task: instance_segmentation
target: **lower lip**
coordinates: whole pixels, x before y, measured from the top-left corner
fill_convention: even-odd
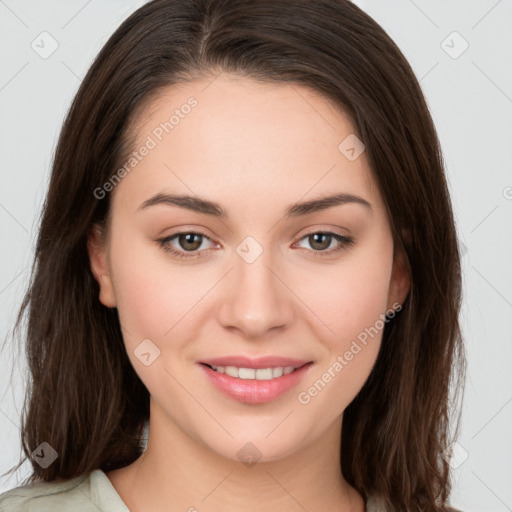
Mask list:
[[[205,364],[199,364],[203,369],[210,380],[215,387],[226,394],[230,397],[240,402],[254,404],[266,403],[275,400],[300,382],[313,363],[311,362],[286,375],[268,380],[246,379],[235,378],[215,371]]]

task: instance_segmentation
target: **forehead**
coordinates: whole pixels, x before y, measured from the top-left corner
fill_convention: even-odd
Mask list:
[[[215,78],[197,80],[168,87],[146,105],[133,125],[137,137],[132,151],[139,153],[135,162],[133,155],[129,170],[114,191],[114,201],[129,203],[131,211],[150,196],[163,190],[205,196],[223,204],[253,209],[256,213],[264,201],[266,206],[297,201],[335,192],[344,192],[364,196],[378,208],[382,204],[363,151],[355,160],[348,159],[339,146],[355,136],[355,128],[350,119],[334,103],[307,87],[289,83],[262,83],[234,75],[222,74]]]

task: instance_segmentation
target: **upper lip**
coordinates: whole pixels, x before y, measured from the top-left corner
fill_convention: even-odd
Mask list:
[[[214,358],[201,360],[200,362],[211,366],[232,366],[240,368],[262,369],[266,368],[285,367],[291,366],[295,368],[298,368],[312,361],[309,361],[286,357],[272,356],[267,356],[256,358],[252,358],[244,356],[227,356],[225,357]]]

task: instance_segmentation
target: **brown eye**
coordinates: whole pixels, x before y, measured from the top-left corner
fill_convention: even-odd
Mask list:
[[[356,239],[344,236],[331,232],[315,232],[307,235],[300,240],[306,240],[312,249],[314,256],[324,256],[340,251],[345,248],[354,244]],[[338,246],[330,249],[333,241],[337,243]]]
[[[308,236],[308,240],[313,248],[316,250],[323,250],[328,249],[330,245],[333,237],[331,235],[324,233],[316,233]]]
[[[202,256],[202,253],[209,249],[201,249],[200,248],[205,240],[212,240],[206,235],[199,232],[179,232],[162,239],[156,240],[164,250],[180,258],[198,258]]]
[[[192,251],[197,250],[201,246],[202,240],[202,235],[195,233],[183,233],[178,235],[177,241],[181,248],[185,249],[187,251]]]

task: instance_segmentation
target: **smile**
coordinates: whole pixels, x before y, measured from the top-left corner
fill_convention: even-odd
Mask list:
[[[215,366],[203,363],[199,365],[203,370],[213,387],[232,399],[247,404],[260,404],[275,401],[297,385],[305,376],[314,363],[310,362],[297,368],[292,366],[268,368],[250,368],[230,366]]]
[[[214,371],[236,378],[247,380],[253,379],[258,380],[270,380],[274,378],[278,378],[293,372],[298,368],[291,366],[259,369],[247,368],[240,368],[233,366],[219,366],[209,365]]]

